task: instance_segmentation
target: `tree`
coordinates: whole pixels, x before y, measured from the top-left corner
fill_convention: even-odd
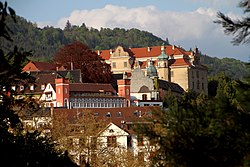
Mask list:
[[[239,3],[239,7],[243,8],[243,10],[246,15],[245,17],[244,17],[240,20],[233,20],[229,17],[220,12],[218,12],[218,16],[219,20],[215,21],[215,23],[221,24],[224,29],[224,32],[227,34],[231,34],[235,35],[232,42],[234,43],[232,44],[238,45],[242,43],[249,43],[250,41],[249,34],[250,36],[250,29],[249,31],[250,25],[250,1],[248,0],[243,0]]]
[[[168,97],[166,102],[168,109],[163,111],[155,111],[154,124],[149,128],[144,130],[150,139],[155,141],[159,147],[157,148],[153,163],[159,166],[164,166],[168,165],[173,166],[184,166],[188,167],[197,166],[203,166],[207,167],[214,166],[236,166],[243,165],[245,158],[250,154],[250,130],[249,128],[250,112],[247,106],[249,102],[248,98],[250,89],[249,85],[239,89],[240,84],[236,81],[231,80],[224,76],[220,76],[216,81],[218,82],[216,95],[212,97],[208,97],[203,94],[197,95],[191,92],[185,94],[180,102],[173,96]],[[242,95],[242,89],[244,89],[244,95]]]
[[[12,52],[5,54],[1,47],[0,50],[0,117],[0,150],[1,164],[9,166],[69,166],[75,166],[68,158],[66,154],[55,149],[55,145],[50,139],[46,137],[42,137],[37,131],[33,132],[29,132],[24,130],[23,125],[19,117],[17,112],[16,107],[20,106],[29,105],[24,103],[20,104],[17,100],[12,97],[14,93],[11,88],[12,85],[20,84],[25,83],[30,79],[26,73],[22,73],[22,68],[26,60],[26,56],[30,55],[30,52],[26,52],[21,49],[19,49],[15,46]],[[5,22],[7,17],[12,17],[15,21],[15,12],[12,8],[8,7],[7,2],[4,3],[0,2],[0,38],[4,38],[4,40],[12,41],[10,33],[8,26]]]
[[[119,141],[107,143],[107,136],[102,136],[102,133],[105,129],[109,123],[109,119],[94,115],[93,111],[86,109],[72,111],[74,110],[63,110],[59,112],[54,112],[52,132],[53,139],[59,143],[58,147],[63,149],[68,152],[72,160],[76,162],[81,166],[128,166],[132,167],[145,166],[145,162],[135,157],[134,153],[128,149],[124,148]],[[115,134],[118,136],[120,134]]]
[[[65,46],[58,50],[54,57],[54,62],[61,65],[65,66],[69,69],[73,68],[76,69],[81,69],[82,75],[82,81],[88,83],[110,83],[112,78],[111,70],[110,65],[106,64],[102,58],[98,55],[87,46],[78,41],[77,41],[73,43]]]

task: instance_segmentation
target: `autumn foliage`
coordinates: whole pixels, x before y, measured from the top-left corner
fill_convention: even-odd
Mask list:
[[[82,82],[89,83],[110,83],[112,77],[110,65],[106,64],[104,60],[103,61],[99,55],[98,55],[93,51],[86,45],[78,41],[75,42],[70,44],[63,47],[57,51],[54,57],[54,63],[66,66],[67,69],[71,69],[72,66],[74,70],[75,69],[81,69],[82,75]]]

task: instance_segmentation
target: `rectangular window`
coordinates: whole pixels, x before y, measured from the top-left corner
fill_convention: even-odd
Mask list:
[[[44,90],[45,89],[45,85],[41,85],[41,90]]]
[[[142,96],[142,100],[147,100],[147,94],[143,94]]]
[[[124,62],[124,67],[127,67],[127,62]]]
[[[127,136],[127,147],[130,148],[132,147],[132,137],[131,136]]]
[[[112,65],[113,68],[116,68],[116,62],[113,62]]]
[[[30,88],[30,90],[34,90],[34,85],[31,85]]]
[[[196,77],[199,78],[199,71],[196,71]]]
[[[116,136],[108,136],[107,139],[107,146],[110,147],[116,147],[117,145],[117,143]]]
[[[200,89],[200,83],[198,79],[197,84],[197,89]]]

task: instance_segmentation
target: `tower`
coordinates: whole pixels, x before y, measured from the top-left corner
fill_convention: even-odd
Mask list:
[[[170,81],[169,70],[168,60],[169,56],[165,53],[164,44],[161,47],[161,53],[158,57],[158,75],[159,79],[166,80],[166,81]]]
[[[118,88],[118,94],[120,97],[124,97],[125,99],[125,105],[123,106],[130,107],[130,79],[119,79],[121,80],[117,80]]]
[[[57,78],[56,80],[55,78],[56,90],[56,106],[59,107],[65,107],[69,108],[69,80],[64,78]]]

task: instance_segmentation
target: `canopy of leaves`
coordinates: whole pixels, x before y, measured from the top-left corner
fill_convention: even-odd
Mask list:
[[[59,49],[59,51],[55,53],[54,62],[55,64],[59,64],[67,67],[67,69],[73,68],[76,69],[81,69],[82,75],[82,82],[89,83],[110,83],[112,78],[110,65],[106,64],[101,58],[86,45],[78,41],[77,41],[73,43],[65,46]]]
[[[208,167],[215,166],[235,166],[244,165],[246,156],[249,156],[250,146],[250,124],[249,126],[250,114],[249,105],[250,85],[240,82],[231,80],[223,75],[213,80],[218,84],[215,87],[217,93],[213,96],[208,97],[202,94],[198,95],[194,93],[190,92],[184,95],[184,97],[179,102],[175,97],[171,96],[166,98],[166,102],[168,109],[165,111],[155,111],[156,119],[155,123],[151,128],[146,129],[146,133],[153,141],[153,139],[159,144],[159,148],[156,152],[154,164],[165,166],[167,165],[191,167],[196,166],[203,166]]]
[[[101,49],[109,49],[114,48],[118,45],[122,45],[125,47],[142,47],[160,45],[164,42],[167,44],[169,43],[155,36],[151,33],[145,31],[141,31],[137,29],[131,29],[127,30],[118,28],[113,29],[106,28],[102,28],[99,30],[92,28],[87,27],[84,23],[80,26],[71,25],[69,21],[67,22],[64,30],[47,26],[43,28],[38,28],[37,25],[30,22],[21,17],[16,17],[17,23],[14,23],[11,18],[7,17],[6,21],[10,29],[13,33],[12,37],[13,39],[13,43],[5,41],[4,43],[2,39],[0,39],[0,45],[5,51],[9,51],[9,48],[14,45],[18,45],[26,50],[32,50],[33,52],[34,58],[39,58],[38,60],[42,61],[46,61],[50,60],[58,49],[63,46],[74,42],[79,41],[87,45],[91,48],[96,50]]]
[[[250,76],[250,72],[248,67],[246,63],[242,62],[242,61],[231,58],[226,58],[220,59],[215,57],[213,58],[205,55],[201,55],[201,61],[208,69],[208,73],[209,77],[213,77],[217,75],[219,73],[224,73],[227,77],[238,80],[244,80],[248,77]]]
[[[21,105],[13,97],[13,91],[11,91],[11,86],[14,85],[27,82],[29,78],[26,73],[22,73],[22,68],[26,60],[26,56],[30,55],[30,52],[25,52],[21,50],[14,46],[14,48],[11,47],[12,50],[5,54],[1,46],[0,49],[0,146],[0,150],[1,164],[8,166],[75,166],[69,159],[67,155],[55,149],[54,144],[47,138],[42,136],[37,132],[29,133],[23,129],[23,125],[15,109],[17,107]],[[5,22],[7,17],[11,17],[15,22],[15,13],[12,8],[8,7],[7,2],[4,3],[0,2],[0,38],[11,42],[12,40],[8,24]],[[26,104],[21,104],[22,107]]]

